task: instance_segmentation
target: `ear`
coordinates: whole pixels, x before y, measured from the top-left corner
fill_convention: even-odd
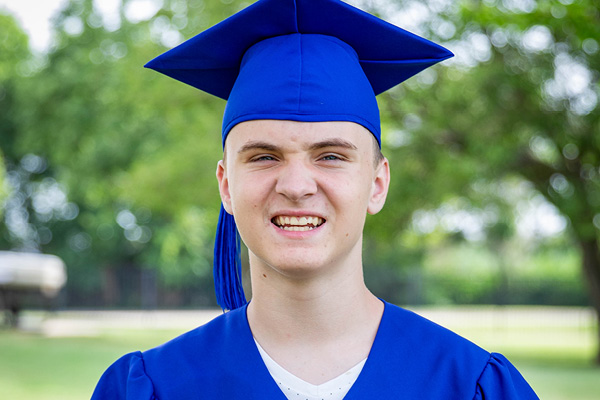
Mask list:
[[[375,172],[370,196],[367,211],[370,215],[376,214],[383,208],[388,192],[390,180],[390,172],[388,159],[384,158],[380,163]]]
[[[218,182],[220,195],[223,206],[227,213],[232,214],[231,197],[229,187],[229,182],[225,165],[223,160],[220,160],[217,165],[216,175]]]

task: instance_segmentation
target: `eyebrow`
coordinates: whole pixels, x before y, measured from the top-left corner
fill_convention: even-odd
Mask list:
[[[317,150],[330,147],[338,147],[345,148],[351,150],[357,150],[356,146],[350,142],[339,138],[333,138],[311,144],[308,148],[310,150]],[[263,150],[267,151],[276,152],[281,151],[280,147],[267,142],[261,141],[250,141],[242,146],[238,151],[238,154],[253,150]]]
[[[281,148],[270,143],[261,141],[250,141],[242,146],[239,150],[238,153],[239,154],[249,151],[254,150],[264,150],[274,152],[281,150],[279,149]]]
[[[332,138],[334,139],[329,139],[319,142],[313,144],[309,146],[309,150],[316,150],[324,148],[333,147],[339,147],[351,150],[357,150],[356,146],[350,142],[339,138]]]

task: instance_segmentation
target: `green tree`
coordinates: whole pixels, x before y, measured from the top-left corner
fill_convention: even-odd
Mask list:
[[[0,14],[0,207],[0,217],[4,212],[4,207],[10,199],[8,195],[13,191],[11,180],[7,179],[7,172],[11,171],[14,165],[18,163],[18,159],[15,159],[14,144],[17,134],[17,118],[16,114],[17,104],[16,95],[17,87],[21,78],[19,73],[30,56],[27,36],[20,28],[12,16]],[[5,224],[0,224],[0,244],[6,241],[10,235]]]
[[[436,2],[418,6],[426,16],[419,27],[426,36],[447,44],[457,55],[445,68],[434,69],[390,92],[382,103],[383,114],[391,129],[401,132],[400,141],[392,134],[390,142],[398,141],[401,145],[389,150],[390,158],[401,165],[392,194],[396,218],[389,218],[381,224],[405,223],[412,209],[426,207],[452,196],[478,197],[477,188],[497,185],[505,179],[516,176],[527,181],[569,220],[568,229],[580,249],[582,270],[589,290],[590,303],[600,316],[600,254],[598,244],[600,227],[600,111],[598,107],[600,67],[600,13],[594,1],[547,0],[518,2],[493,0],[479,1],[466,0],[461,2]],[[400,10],[415,6],[416,2],[395,2]]]
[[[2,124],[12,124],[11,130],[3,130],[2,145],[12,163],[16,178],[16,199],[22,199],[20,211],[31,237],[27,246],[58,254],[64,258],[70,268],[70,283],[82,283],[76,277],[98,276],[88,281],[103,287],[108,300],[115,297],[115,271],[128,266],[156,267],[172,286],[190,285],[189,275],[210,276],[212,218],[204,217],[218,212],[218,192],[205,189],[213,186],[214,170],[220,149],[218,119],[213,117],[222,113],[223,104],[182,85],[178,87],[142,67],[148,60],[165,50],[164,41],[186,25],[187,6],[198,6],[199,2],[174,2],[147,21],[127,20],[123,4],[119,29],[112,28],[95,9],[91,0],[71,1],[55,20],[56,43],[45,57],[33,61],[21,54],[17,58],[24,68],[9,118],[3,115]],[[36,200],[51,191],[61,193],[64,200],[42,210]],[[38,171],[23,170],[24,160],[37,161],[45,167]],[[8,247],[23,247],[24,237],[10,237]],[[193,24],[208,23],[195,18],[191,29],[201,29]],[[193,221],[201,226],[189,226]],[[39,232],[51,232],[46,237]]]

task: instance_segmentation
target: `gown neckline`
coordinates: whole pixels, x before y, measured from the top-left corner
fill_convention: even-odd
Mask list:
[[[384,309],[382,315],[374,340],[362,370],[344,398],[345,400],[349,400],[355,397],[354,393],[361,392],[360,387],[369,384],[368,376],[379,361],[377,360],[381,352],[379,349],[387,324],[389,309],[389,304],[385,301],[380,299],[384,305]],[[247,309],[249,302],[243,307],[244,323],[244,340],[247,344],[248,348],[252,348],[250,356],[252,364],[258,367],[261,375],[268,377],[267,381],[271,392],[275,389],[280,395],[278,398],[282,400],[288,400],[271,375],[260,354],[251,331],[247,315]]]

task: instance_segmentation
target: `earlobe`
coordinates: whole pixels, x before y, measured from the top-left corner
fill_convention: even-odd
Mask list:
[[[226,169],[223,160],[220,160],[217,165],[216,175],[218,182],[221,201],[226,212],[232,215],[231,198],[229,188],[229,182]]]
[[[372,215],[378,213],[384,206],[388,191],[390,182],[390,172],[388,160],[384,158],[381,162],[376,171],[375,171],[367,212]]]

